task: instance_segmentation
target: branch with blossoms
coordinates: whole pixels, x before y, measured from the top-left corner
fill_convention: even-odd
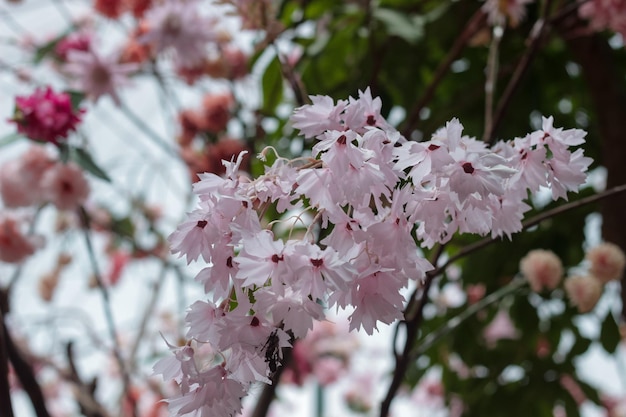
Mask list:
[[[556,214],[623,191],[623,186],[546,211],[524,222],[539,193],[551,193],[552,200],[566,198],[583,184],[592,161],[582,152],[585,134],[582,130],[554,128],[554,118],[533,119],[535,131],[523,137],[489,143],[505,114],[529,114],[513,110],[524,76],[551,46],[545,43],[547,30],[575,12],[590,18],[592,29],[616,28],[620,23],[601,1],[532,4],[532,0],[435,2],[393,6],[386,3],[219,1],[96,0],[85,8],[98,14],[95,19],[74,20],[74,10],[55,0],[53,9],[68,27],[45,40],[19,39],[21,57],[54,75],[52,84],[3,61],[0,67],[29,84],[29,94],[18,93],[10,124],[14,130],[38,144],[0,168],[0,192],[4,204],[0,219],[0,261],[16,267],[8,289],[21,287],[28,277],[21,268],[44,249],[55,250],[57,245],[46,244],[31,212],[56,215],[63,249],[36,287],[42,301],[51,305],[66,286],[61,278],[81,263],[68,243],[76,233],[84,237],[92,288],[97,288],[109,340],[94,348],[111,362],[118,396],[105,407],[98,403],[95,387],[82,383],[79,344],[57,340],[68,348],[69,375],[51,359],[46,365],[78,388],[77,403],[85,414],[153,416],[165,413],[165,403],[173,415],[227,416],[242,412],[242,401],[257,383],[267,383],[253,415],[266,415],[279,383],[295,375],[299,385],[309,370],[297,369],[300,348],[316,325],[327,322],[333,310],[348,310],[350,329],[372,335],[383,326],[395,325],[394,348],[395,367],[379,415],[387,417],[403,383],[410,382],[419,355],[473,319],[484,320],[491,305],[499,302],[496,325],[506,316],[509,284],[476,302],[444,323],[429,318],[427,309],[442,301],[431,295],[447,284],[455,263]],[[123,272],[148,260],[156,267],[138,324],[126,332],[115,305],[129,279],[118,285]],[[138,132],[123,132],[122,153],[134,154],[141,162],[127,173],[119,170],[121,158],[102,164],[89,119],[105,120],[104,127],[118,130],[125,121]],[[200,201],[181,223],[144,204],[148,186],[159,177],[174,182],[172,166],[183,166],[183,184],[175,194],[167,184],[156,191],[158,203]],[[596,268],[590,276],[570,277],[562,287],[581,314],[593,307],[609,278]],[[547,278],[543,271],[560,270],[546,253],[531,252],[520,267],[534,292],[555,290],[554,274]],[[469,87],[486,87],[485,101],[459,99],[468,89],[450,89],[447,82],[485,65],[479,46],[490,45],[486,75]],[[144,80],[154,84],[156,100],[167,119],[160,127],[156,113],[144,114],[133,92],[144,94]],[[478,132],[483,119],[486,143],[466,135],[455,110],[469,103],[482,112],[461,114],[468,130]],[[500,97],[495,84],[510,74],[498,64],[508,56],[521,58]],[[151,386],[140,367],[160,357],[153,369],[167,382],[161,387]],[[620,257],[607,248],[590,256],[589,262],[619,264]],[[239,48],[238,30],[255,39],[252,59]],[[157,317],[165,338],[151,345],[150,321]],[[421,129],[432,112],[446,124],[434,132]],[[163,315],[164,298],[176,298],[178,316]],[[104,26],[122,36],[122,45],[101,33]],[[192,265],[176,267],[167,247]],[[407,330],[403,351],[396,351],[396,339],[402,329]],[[0,393],[7,394],[15,382],[1,380]],[[176,274],[173,291],[166,290],[170,273]],[[571,375],[559,379],[574,392]],[[526,15],[539,17],[535,25],[523,23]],[[105,206],[126,205],[127,215]],[[458,242],[482,238],[457,250]],[[616,333],[614,323],[607,319],[606,331]],[[15,23],[11,14],[2,13],[2,21]],[[160,160],[147,158],[154,147]],[[260,84],[257,98],[249,85]],[[115,117],[105,118],[102,109],[108,109]],[[10,27],[21,35],[19,23]]]
[[[429,248],[449,241],[457,233],[499,236],[521,232],[524,212],[531,208],[523,201],[542,187],[550,187],[554,200],[566,196],[567,191],[576,191],[585,179],[585,172],[591,161],[581,149],[569,150],[584,142],[585,131],[556,129],[551,118],[544,119],[542,129],[512,141],[496,143],[492,148],[463,134],[459,120],[451,120],[428,141],[420,143],[407,141],[380,116],[381,100],[366,90],[356,98],[334,102],[330,97],[312,96],[312,104],[297,108],[291,122],[307,138],[316,138],[312,158],[287,160],[277,155],[260,178],[246,178],[238,169],[242,159],[225,163],[227,178],[205,173],[193,188],[201,203],[169,238],[174,251],[184,255],[189,263],[201,259],[208,264],[195,278],[204,284],[208,300],[195,302],[187,313],[188,341],[183,347],[172,347],[175,356],[158,362],[154,371],[179,382],[181,395],[169,400],[171,411],[181,415],[195,409],[206,415],[234,414],[241,409],[240,400],[252,382],[267,382],[282,359],[282,349],[306,334],[316,320],[324,320],[324,308],[355,309],[349,318],[351,330],[361,328],[371,335],[379,322],[389,324],[403,317],[405,300],[400,291],[413,283],[419,285],[425,279],[423,294],[427,294],[433,266],[421,256],[420,246]],[[407,361],[421,318],[424,296],[407,334],[407,346],[401,360]],[[407,365],[400,362],[380,414],[385,416]],[[263,216],[270,204],[280,216],[263,227]],[[280,224],[287,230],[288,240],[276,239],[275,227]],[[292,237],[303,221],[305,230],[300,240]],[[260,156],[265,160],[273,155],[266,149]],[[316,233],[326,236],[316,244]],[[208,367],[199,367],[199,363],[213,363]],[[312,220],[304,223],[304,214]]]

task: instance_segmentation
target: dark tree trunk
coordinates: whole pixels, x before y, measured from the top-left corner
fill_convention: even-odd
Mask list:
[[[584,22],[577,20],[568,22],[567,28],[561,27],[561,34],[568,45],[573,57],[581,67],[594,107],[594,116],[601,142],[602,164],[608,169],[607,188],[626,183],[626,82],[624,76],[624,69],[619,69],[615,64],[615,52],[609,45],[604,37],[596,33],[585,36],[570,36],[574,33],[580,34],[585,26]],[[602,235],[604,240],[619,245],[626,253],[626,194],[621,193],[602,202],[601,211],[603,217],[602,226]],[[622,280],[622,304],[626,307],[626,280]],[[626,308],[622,307],[622,318],[626,320]]]

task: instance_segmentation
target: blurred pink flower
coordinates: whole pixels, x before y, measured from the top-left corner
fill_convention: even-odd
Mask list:
[[[41,183],[43,192],[47,199],[59,209],[64,210],[69,210],[74,209],[85,202],[89,194],[89,185],[81,169],[76,165],[72,163],[66,164],[58,164],[48,170],[43,177]]]
[[[121,277],[124,270],[131,258],[131,254],[125,250],[121,249],[114,249],[109,255],[109,268],[107,272],[103,277],[104,280],[107,285],[114,285],[118,282]]]
[[[570,276],[564,283],[564,287],[572,305],[577,306],[579,313],[586,313],[590,311],[594,308],[601,296],[603,288],[601,282],[593,276],[587,275]]]
[[[11,263],[20,263],[35,252],[35,251],[42,243],[37,237],[27,236],[21,231],[22,225],[17,217],[4,213],[0,214],[0,261]]]
[[[91,33],[83,31],[78,31],[76,32],[72,32],[60,40],[56,45],[54,49],[54,52],[59,59],[63,61],[67,61],[68,54],[72,51],[77,51],[86,52],[90,50],[92,37]]]
[[[510,339],[514,340],[519,338],[519,332],[515,327],[507,311],[500,309],[492,321],[483,331],[483,336],[488,347],[494,347],[497,341],[504,339]]]
[[[120,106],[120,99],[117,90],[129,84],[128,75],[138,69],[138,65],[133,63],[119,63],[116,54],[103,57],[92,51],[85,52],[75,50],[68,52],[67,63],[63,69],[72,77],[71,81],[77,89],[85,93],[88,98],[96,103],[101,96],[110,95],[116,105]]]
[[[619,246],[611,243],[604,243],[589,250],[586,255],[587,260],[591,261],[590,272],[591,274],[603,283],[613,280],[619,280],[622,276],[626,263],[626,256]]]
[[[626,0],[591,0],[583,3],[579,9],[579,14],[581,18],[589,19],[591,28],[597,31],[601,31],[609,29],[620,34],[626,38]]]
[[[14,115],[9,121],[17,124],[18,132],[23,134],[32,140],[57,144],[67,138],[68,134],[75,129],[80,120],[81,111],[73,109],[70,97],[67,93],[56,93],[49,87],[37,89],[31,96],[17,96]]]
[[[202,61],[206,56],[206,46],[209,41],[217,39],[217,35],[212,32],[217,23],[203,16],[199,13],[197,1],[177,1],[167,0],[147,11],[144,18],[144,22],[148,29],[140,40],[153,46],[158,54],[171,49],[175,52],[178,64],[185,67],[190,67]]]
[[[46,171],[55,164],[55,161],[42,146],[31,146],[19,159],[6,162],[5,164],[0,167],[0,194],[6,207],[21,207],[44,203],[41,185],[41,180]]]
[[[529,251],[529,253],[520,261],[520,271],[525,276],[534,292],[540,292],[544,290],[552,290],[556,288],[562,279],[563,273],[563,267],[561,261],[552,251],[540,249]]]
[[[482,8],[484,12],[488,14],[488,20],[491,25],[505,25],[508,19],[510,26],[515,27],[523,20],[526,14],[526,5],[533,2],[535,0],[486,0]]]
[[[484,284],[481,283],[477,284],[469,284],[466,289],[467,297],[467,301],[469,305],[471,305],[479,301],[484,297],[486,292],[486,288]]]

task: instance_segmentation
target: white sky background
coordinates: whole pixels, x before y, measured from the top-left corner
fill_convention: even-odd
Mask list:
[[[143,189],[147,199],[164,205],[166,214],[182,215],[190,207],[187,203],[189,187],[186,168],[152,142],[126,118],[119,114],[107,97],[88,111],[81,130],[88,136],[98,163],[108,172],[112,172],[118,189],[128,191]],[[53,265],[57,252],[45,249],[33,257],[14,294],[13,315],[16,323],[32,323],[24,331],[32,335],[35,343],[43,351],[52,347],[55,340],[82,339],[77,348],[86,355],[80,363],[86,373],[100,369],[102,355],[93,354],[93,345],[84,338],[85,326],[81,321],[87,320],[90,328],[108,340],[99,291],[87,290],[85,282],[76,280],[89,275],[90,265],[77,263],[65,273],[52,306],[41,302],[37,296],[37,283],[41,274]],[[66,18],[53,0],[25,0],[22,5],[10,5],[0,0],[0,65],[20,63],[11,57],[20,56],[16,49],[6,44],[6,40],[24,35],[24,28],[38,41],[53,37],[68,26]],[[112,293],[115,318],[121,331],[131,338],[147,302],[148,287],[160,271],[158,266],[150,263],[134,263],[126,272],[119,285]],[[176,126],[165,122],[173,117],[163,117],[163,98],[151,82],[136,81],[134,86],[122,95],[122,101],[164,138],[174,138]],[[615,395],[626,393],[615,363],[599,347],[594,347],[580,364],[580,372],[592,383]],[[381,331],[377,337],[361,338],[365,348],[355,359],[354,367],[357,371],[366,369],[382,376],[391,366],[390,350],[391,328],[380,325]],[[282,410],[290,414],[306,417],[314,409],[313,390],[284,390]],[[14,96],[32,91],[15,82],[12,76],[0,68],[0,119],[7,119],[12,113]],[[126,199],[95,180],[92,184],[95,198],[122,213],[126,210]],[[159,303],[163,310],[177,305],[175,278],[171,277],[165,283]],[[342,383],[339,388],[328,394],[330,415],[351,415],[339,406],[341,393],[348,388],[348,383]],[[98,32],[104,45],[114,45],[117,40],[121,40],[119,27],[110,24]],[[88,5],[87,0],[55,0],[64,4],[68,13],[75,17],[82,16]],[[600,313],[609,308],[617,309],[619,302],[618,287],[614,286],[605,295],[598,309]],[[0,148],[0,163],[13,158],[22,152],[27,143]],[[197,106],[200,95],[188,89],[177,89],[180,101],[188,106]],[[397,415],[433,415],[427,408],[419,414],[412,403],[399,402]],[[83,240],[77,235],[72,239],[49,242],[60,247],[79,248]],[[28,400],[18,395],[16,406],[18,416],[28,416]],[[585,329],[591,334],[598,331],[599,325],[591,315],[583,320]],[[37,72],[36,77],[39,81],[58,83],[47,70]],[[14,131],[14,126],[0,122],[0,138]],[[0,264],[0,282],[13,271],[11,267]],[[53,212],[46,211],[39,225],[52,224]],[[603,415],[590,405],[585,410],[586,417]],[[166,219],[172,230],[181,219],[174,217]],[[54,311],[64,311],[58,323],[52,322]],[[597,234],[597,220],[590,227],[592,241]],[[191,292],[187,297],[188,305],[200,294]],[[383,394],[387,386],[387,381],[379,385],[379,396]],[[31,327],[34,322],[43,322],[40,328]],[[86,258],[85,249],[75,257]],[[206,89],[221,89],[219,83]],[[621,351],[622,360],[626,361],[626,353]],[[255,94],[249,90],[237,94]]]

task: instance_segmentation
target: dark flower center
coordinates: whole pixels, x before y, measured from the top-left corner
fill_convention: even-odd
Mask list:
[[[462,166],[463,169],[465,173],[470,174],[471,174],[474,172],[474,168],[470,162],[465,162]]]
[[[314,267],[319,267],[323,265],[323,259],[310,259],[310,261]]]

